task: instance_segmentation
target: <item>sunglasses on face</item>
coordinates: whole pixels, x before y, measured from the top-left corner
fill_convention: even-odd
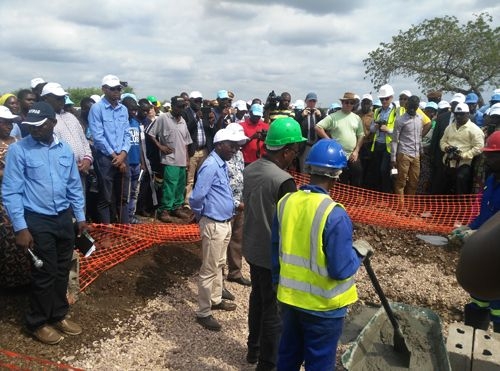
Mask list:
[[[121,86],[118,86],[114,87],[108,87],[108,90],[115,92],[123,90],[122,89],[122,87]]]
[[[355,105],[356,103],[356,101],[352,100],[344,100],[343,99],[342,104],[349,105]]]

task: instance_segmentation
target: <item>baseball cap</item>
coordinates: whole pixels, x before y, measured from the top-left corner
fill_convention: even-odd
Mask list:
[[[456,107],[455,108],[454,112],[457,113],[469,113],[469,106],[467,104],[463,103],[458,103]]]
[[[426,109],[429,108],[433,109],[437,111],[438,109],[438,104],[434,102],[427,102],[425,106]]]
[[[250,111],[254,116],[258,116],[262,117],[263,115],[263,106],[259,104],[253,104],[250,109]]]
[[[98,103],[101,99],[101,97],[99,95],[95,94],[93,95],[91,95],[90,98],[96,103]]]
[[[371,94],[363,94],[361,98],[361,100],[363,100],[367,99],[373,102],[373,98]]]
[[[40,126],[44,124],[48,119],[55,119],[55,112],[53,108],[48,103],[44,102],[35,102],[29,110],[25,120],[21,123],[33,126]]]
[[[42,78],[38,77],[37,78],[33,78],[30,83],[30,85],[32,89],[36,88],[39,84],[45,83],[45,82]]]
[[[238,100],[235,105],[236,108],[240,111],[246,111],[248,109],[247,106],[246,102],[242,100]]]
[[[7,119],[5,120],[10,120],[20,117],[17,115],[12,114],[12,113],[8,107],[1,105],[0,106],[0,118]]]
[[[229,128],[229,124],[227,128],[221,129],[215,134],[213,142],[218,143],[223,141],[227,141],[236,142],[240,145],[242,145],[246,143],[246,142],[249,138],[245,136],[243,132],[236,130],[233,128]]]
[[[227,90],[219,90],[217,93],[217,98],[220,99],[229,99],[229,96]]]
[[[448,101],[445,100],[441,100],[438,104],[438,109],[444,109],[449,108],[451,107]]]
[[[193,91],[189,94],[189,98],[197,99],[198,98],[203,98],[201,92],[197,91]]]
[[[43,88],[40,96],[44,96],[48,94],[52,94],[56,96],[64,96],[70,94],[64,90],[60,84],[53,82],[48,82]]]
[[[403,95],[409,97],[413,96],[412,95],[410,91],[408,90],[403,90],[402,92],[401,90],[400,96]]]
[[[495,115],[500,115],[500,103],[496,103],[490,107],[488,115],[490,116]],[[2,117],[1,115],[0,117]]]
[[[306,96],[305,100],[306,102],[310,100],[314,100],[316,101],[318,100],[317,95],[317,94],[313,92],[309,92]]]
[[[120,86],[122,85],[119,78],[117,76],[113,75],[107,75],[103,77],[101,86],[102,85],[103,86],[113,87]]]
[[[66,95],[65,98],[65,105],[74,105],[75,103],[70,99],[69,95]]]
[[[461,93],[457,93],[455,94],[454,94],[450,102],[450,103],[455,102],[461,103],[465,103],[465,96]]]

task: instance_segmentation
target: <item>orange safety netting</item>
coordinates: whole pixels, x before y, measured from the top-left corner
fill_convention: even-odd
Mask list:
[[[389,228],[412,230],[431,233],[449,233],[456,224],[466,225],[478,214],[481,195],[432,195],[400,196],[372,191],[337,183],[330,192],[333,199],[344,205],[351,218],[355,222]],[[82,291],[104,271],[127,259],[134,254],[155,244],[160,244],[176,242],[195,242],[200,240],[198,224],[167,224],[151,223],[149,224],[121,225],[112,225],[92,224],[90,233],[96,241],[97,250],[89,257],[80,259],[80,286]],[[298,173],[292,173],[298,186],[309,183],[309,175]]]
[[[19,354],[4,349],[0,349],[0,369],[5,370],[21,370],[25,371],[36,370],[42,370],[46,371],[55,370],[79,371],[83,371],[83,370],[67,365],[59,363],[52,362],[47,360]]]

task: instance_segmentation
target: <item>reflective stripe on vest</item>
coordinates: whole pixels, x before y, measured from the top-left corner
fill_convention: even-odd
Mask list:
[[[386,125],[391,132],[394,128],[396,117],[396,111],[397,109],[394,105],[389,114],[388,120]],[[386,148],[387,152],[391,153],[391,149],[392,135],[388,133],[387,132],[385,136]],[[381,109],[377,108],[374,113],[374,121],[376,122],[380,116],[380,113]],[[371,148],[372,153],[373,152],[378,135],[378,131],[376,131],[373,140]]]
[[[300,191],[285,195],[278,203],[277,214],[280,225],[280,266],[280,274],[278,290],[278,300],[285,303],[305,309],[321,311],[337,309],[353,303],[358,299],[353,277],[342,280],[335,280],[329,276],[322,242],[324,225],[328,216],[336,205],[343,206],[332,201],[328,195],[306,191]],[[297,218],[303,218],[304,224],[300,226],[303,236],[298,235],[294,224]],[[286,238],[283,233],[290,233]],[[290,246],[283,246],[284,241]],[[302,207],[307,203],[307,208]]]

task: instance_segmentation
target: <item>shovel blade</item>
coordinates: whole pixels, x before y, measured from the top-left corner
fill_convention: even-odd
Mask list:
[[[408,347],[406,343],[405,339],[399,328],[396,330],[395,328],[394,335],[394,350],[401,355],[402,359],[407,367],[410,367],[411,356],[411,352]]]

